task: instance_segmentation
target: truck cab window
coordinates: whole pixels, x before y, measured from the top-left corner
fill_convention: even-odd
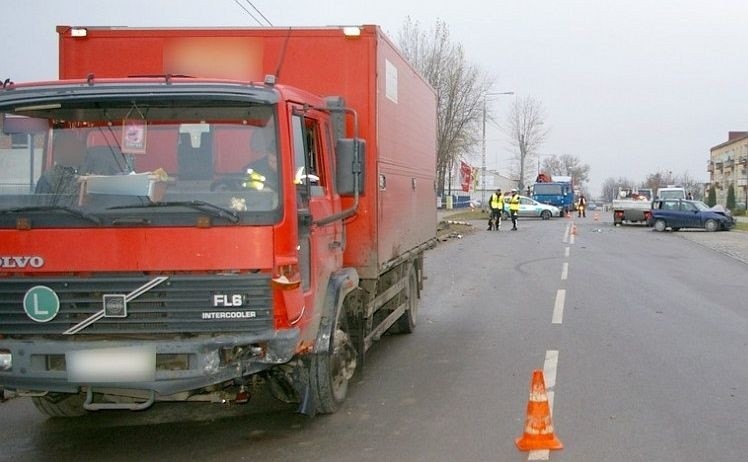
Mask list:
[[[309,196],[322,195],[321,187],[324,183],[324,178],[319,159],[320,147],[320,132],[317,120],[299,115],[294,115],[292,121],[294,152],[294,182],[301,192],[302,202],[307,201]]]

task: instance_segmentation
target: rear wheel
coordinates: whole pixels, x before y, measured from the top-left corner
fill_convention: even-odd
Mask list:
[[[408,271],[407,284],[406,288],[404,289],[406,308],[405,312],[397,321],[393,327],[396,327],[395,331],[399,333],[413,333],[416,327],[418,307],[418,292],[417,285],[418,283],[415,265],[411,265]]]
[[[49,394],[37,397],[32,397],[32,401],[38,410],[48,416],[53,417],[80,417],[87,413],[83,406],[85,399],[85,394],[54,393]]]
[[[654,229],[659,232],[662,232],[666,230],[667,225],[664,219],[657,219],[654,223]]]
[[[712,219],[710,219],[706,221],[704,226],[706,231],[710,232],[714,232],[718,230],[719,228],[719,224],[716,220]]]

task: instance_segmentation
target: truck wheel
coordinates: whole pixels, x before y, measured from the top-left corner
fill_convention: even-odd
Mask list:
[[[667,225],[664,219],[657,219],[654,224],[654,229],[659,232],[662,232],[666,230]]]
[[[546,210],[543,210],[541,213],[541,218],[544,220],[549,220],[551,216],[551,215],[550,211]]]
[[[706,231],[710,232],[714,232],[718,230],[719,229],[719,225],[717,221],[713,219],[710,219],[706,221],[704,226]]]
[[[347,394],[349,380],[353,377],[357,363],[356,358],[356,351],[348,334],[340,328],[340,321],[334,333],[329,350],[325,353],[314,355],[311,360],[310,369],[310,381],[315,395],[318,413],[327,414],[336,412],[345,399]]]
[[[411,265],[408,274],[407,285],[404,291],[407,305],[405,313],[400,317],[393,327],[395,327],[394,331],[397,333],[404,333],[408,334],[414,332],[416,327],[418,307],[418,299],[417,284],[418,284],[415,265]]]
[[[46,395],[38,397],[32,397],[32,401],[36,408],[45,415],[52,417],[79,417],[88,413],[83,406],[85,399],[85,395],[81,393],[77,394],[59,393],[50,393]]]

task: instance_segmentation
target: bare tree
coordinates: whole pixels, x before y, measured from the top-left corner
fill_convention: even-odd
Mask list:
[[[620,177],[617,179],[610,177],[605,180],[602,185],[602,196],[603,200],[609,202],[616,198],[620,189],[629,189],[634,187],[635,182],[629,179]]]
[[[480,141],[480,131],[482,120],[482,98],[491,86],[492,82],[478,67],[468,62],[462,46],[451,41],[448,26],[442,21],[438,20],[433,28],[427,32],[420,28],[419,23],[407,18],[399,34],[398,44],[404,56],[419,71],[435,90],[438,96],[437,111],[437,188],[440,195],[444,193],[449,173],[456,162],[468,155]]]
[[[589,180],[590,165],[586,164],[582,164],[580,158],[568,154],[558,155],[553,155],[543,159],[541,170],[546,173],[552,175],[572,176],[574,183],[583,189]]]
[[[518,189],[522,190],[527,181],[532,174],[526,167],[537,154],[537,150],[543,143],[548,132],[544,127],[544,117],[541,103],[530,96],[515,99],[507,120],[506,131],[515,149],[515,158],[516,164],[512,173],[518,178]]]
[[[646,179],[642,184],[643,187],[648,187],[657,190],[658,188],[670,185],[675,185],[683,187],[686,191],[691,193],[694,198],[699,199],[703,198],[703,188],[700,182],[685,172],[681,174],[675,174],[671,171],[662,171],[649,174]]]

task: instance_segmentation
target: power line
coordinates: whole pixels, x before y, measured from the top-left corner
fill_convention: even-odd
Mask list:
[[[261,11],[253,5],[253,3],[249,0],[244,0],[262,17],[265,21],[271,28],[273,25]]]
[[[234,3],[238,6],[248,15],[260,26],[265,26],[267,25],[272,26],[272,23],[254,6],[250,0],[244,0],[252,9],[254,9],[257,14],[264,19],[267,24],[264,23],[254,14],[238,0],[234,0]]]

